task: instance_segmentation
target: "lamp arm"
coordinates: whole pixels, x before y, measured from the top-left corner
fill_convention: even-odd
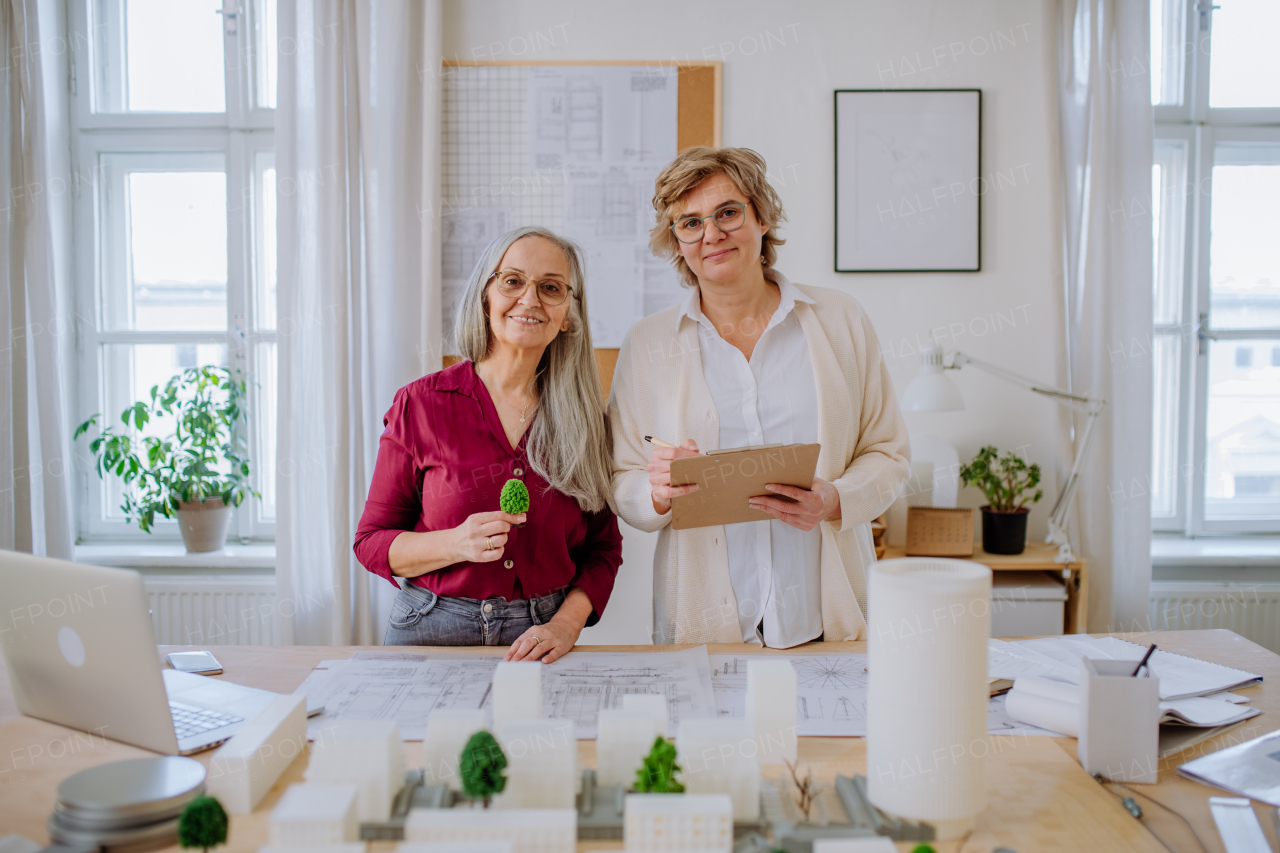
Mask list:
[[[1095,408],[1100,411],[1106,401],[1100,399],[1074,394],[1067,391],[1043,384],[993,364],[972,357],[956,350],[952,355],[952,363],[948,367],[955,370],[965,365],[970,365],[1038,394],[1054,398],[1081,411],[1090,412]]]

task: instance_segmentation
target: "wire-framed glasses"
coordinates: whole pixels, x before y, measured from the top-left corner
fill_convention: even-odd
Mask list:
[[[500,270],[490,275],[489,282],[496,280],[496,289],[504,297],[515,299],[521,297],[529,287],[530,280],[520,273],[512,270]],[[542,303],[548,305],[561,305],[571,292],[567,283],[554,279],[544,279],[536,282],[535,292]]]
[[[703,239],[707,220],[712,220],[717,229],[726,234],[741,228],[745,220],[745,208],[748,203],[728,203],[715,211],[710,216],[704,217],[689,216],[680,218],[670,225],[670,229],[680,243],[694,243]]]

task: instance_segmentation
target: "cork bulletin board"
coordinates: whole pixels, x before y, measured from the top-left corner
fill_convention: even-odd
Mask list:
[[[442,278],[445,283],[445,316],[452,322],[452,299],[448,284],[464,279],[474,267],[481,243],[504,228],[538,224],[563,234],[564,177],[558,173],[530,173],[527,134],[527,82],[533,70],[593,66],[636,66],[658,69],[669,75],[674,67],[676,79],[676,151],[699,145],[721,145],[721,62],[638,61],[571,62],[444,62],[443,76],[441,185],[446,234],[442,250]],[[463,223],[482,236],[469,244],[451,242],[449,212],[478,208],[495,192],[506,192],[501,201],[510,211],[503,219]],[[606,399],[619,352],[616,348],[602,347],[594,351]],[[444,366],[458,362],[459,356],[446,354]],[[647,241],[636,249],[648,254]]]

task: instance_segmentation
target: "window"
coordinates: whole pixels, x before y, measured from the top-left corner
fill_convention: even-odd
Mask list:
[[[1280,210],[1273,201],[1280,195],[1280,61],[1268,39],[1280,29],[1280,5],[1272,0],[1217,0],[1217,4],[1187,0],[1152,0],[1152,96],[1156,117],[1152,179],[1155,247],[1154,310],[1154,407],[1152,510],[1155,529],[1191,535],[1272,532],[1280,528],[1280,374],[1280,280]]]
[[[75,159],[78,351],[75,424],[97,412],[113,423],[125,407],[186,368],[207,364],[226,366],[249,380],[249,452],[256,488],[263,496],[236,509],[230,539],[271,539],[274,535],[275,393],[276,381],[274,105],[276,72],[275,0],[247,0],[231,15],[210,0],[75,0],[70,5],[74,61],[72,81]],[[147,537],[122,517],[120,483],[87,470],[80,488],[80,540],[129,540]],[[153,539],[178,539],[176,521],[158,523]],[[149,434],[169,434],[173,423],[148,424]]]

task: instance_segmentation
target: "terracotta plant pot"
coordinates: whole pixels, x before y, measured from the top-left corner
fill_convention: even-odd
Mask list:
[[[225,505],[220,497],[206,499],[202,502],[194,501],[180,501],[177,513],[179,525],[186,550],[190,553],[196,553],[220,550],[224,546],[231,518],[231,507]]]
[[[1030,510],[1025,508],[1011,512],[996,512],[988,505],[982,507],[982,546],[984,551],[990,554],[1014,555],[1021,554],[1025,549],[1027,520]]]

